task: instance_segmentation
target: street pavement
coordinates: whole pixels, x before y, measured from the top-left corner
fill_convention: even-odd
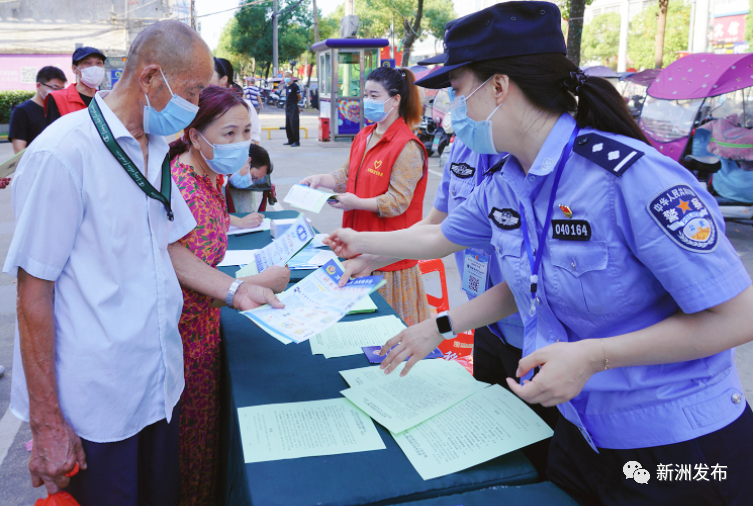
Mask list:
[[[6,367],[5,377],[0,378],[0,506],[30,506],[39,498],[47,495],[43,490],[31,488],[28,470],[28,453],[23,444],[31,439],[30,426],[17,420],[9,411],[11,377],[13,373],[12,366],[16,287],[14,278],[0,273],[0,364]],[[348,159],[349,143],[319,143],[317,139],[318,123],[316,111],[308,111],[301,116],[301,126],[308,129],[308,139],[301,133],[301,146],[296,148],[282,146],[286,139],[284,130],[271,130],[271,139],[267,141],[267,133],[263,131],[261,145],[269,151],[275,168],[271,178],[276,186],[279,202],[275,209],[289,209],[282,201],[292,185],[309,175],[329,172],[339,167]],[[0,191],[0,258],[5,259],[14,230],[14,222],[11,204],[11,192],[9,187]],[[729,224],[728,233],[749,273],[753,273],[753,227]],[[738,348],[736,358],[747,398],[753,401],[753,343]],[[467,299],[460,287],[461,283],[453,256],[444,259],[451,308],[464,303]],[[342,215],[338,210],[325,206],[320,214],[308,214],[312,222],[321,232],[329,232],[340,226]],[[430,157],[428,181],[423,213],[428,214],[441,178],[442,169],[439,165],[438,155]],[[284,126],[284,113],[280,109],[266,107],[260,116],[263,126],[277,127]],[[426,292],[438,296],[441,292],[437,273],[425,276]],[[5,160],[13,154],[10,143],[0,143],[0,160]],[[704,282],[700,272],[698,282]]]

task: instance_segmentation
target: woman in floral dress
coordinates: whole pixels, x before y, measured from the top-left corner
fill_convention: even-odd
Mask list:
[[[230,89],[209,86],[200,96],[198,115],[184,131],[184,136],[171,144],[170,154],[172,175],[197,223],[196,228],[179,241],[204,262],[215,267],[224,257],[227,246],[227,233],[230,223],[245,228],[244,220],[228,214],[222,190],[224,179],[218,172],[228,168],[222,156],[215,157],[215,147],[224,144],[237,144],[238,149],[250,139],[250,126],[248,109],[243,99]],[[179,326],[183,343],[185,386],[181,399],[180,420],[181,505],[213,505],[216,495],[219,446],[220,308],[213,306],[215,299],[183,287],[184,304]],[[289,279],[288,268],[270,267],[262,273],[244,280],[280,291],[284,289]],[[243,158],[236,170],[240,169],[248,159]]]

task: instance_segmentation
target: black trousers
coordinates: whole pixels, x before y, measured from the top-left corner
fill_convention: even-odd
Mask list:
[[[623,450],[601,449],[596,454],[586,442],[575,425],[563,418],[558,423],[550,448],[548,478],[584,506],[722,506],[740,506],[753,504],[753,414],[749,405],[738,419],[723,429],[689,441],[654,447]],[[627,478],[622,468],[629,462],[637,462],[650,476],[646,484]],[[690,470],[678,472],[678,467]],[[641,480],[645,480],[645,471]]]
[[[125,440],[111,443],[96,443],[81,439],[86,456],[87,468],[71,478],[69,486],[65,490],[73,496],[81,506],[178,506],[180,497],[179,442],[179,424],[180,412],[178,403],[173,411],[170,424],[164,419],[146,427],[135,435]]]
[[[506,380],[508,377],[516,379],[515,374],[523,351],[504,342],[486,327],[475,329],[473,354],[474,376],[477,380],[493,384],[499,384],[509,390]],[[543,479],[546,475],[550,438],[523,448],[522,451],[534,466]],[[556,426],[561,413],[556,407],[544,407],[539,404],[529,405],[553,430]]]
[[[299,120],[299,111],[296,103],[295,107],[286,107],[286,121],[285,126],[287,137],[289,143],[296,143],[300,141]]]

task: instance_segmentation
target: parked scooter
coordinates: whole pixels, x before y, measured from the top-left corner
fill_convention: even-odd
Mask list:
[[[647,90],[647,96],[640,115],[639,124],[651,142],[660,152],[677,161],[694,173],[698,180],[707,184],[710,192],[714,195],[726,220],[753,225],[753,124],[753,88],[749,69],[753,66],[753,54],[693,54],[676,61],[661,72]]]

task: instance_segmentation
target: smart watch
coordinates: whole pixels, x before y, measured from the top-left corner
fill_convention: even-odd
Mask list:
[[[455,338],[456,336],[453,330],[451,321],[448,310],[437,315],[436,322],[438,332],[442,335],[445,340]]]

